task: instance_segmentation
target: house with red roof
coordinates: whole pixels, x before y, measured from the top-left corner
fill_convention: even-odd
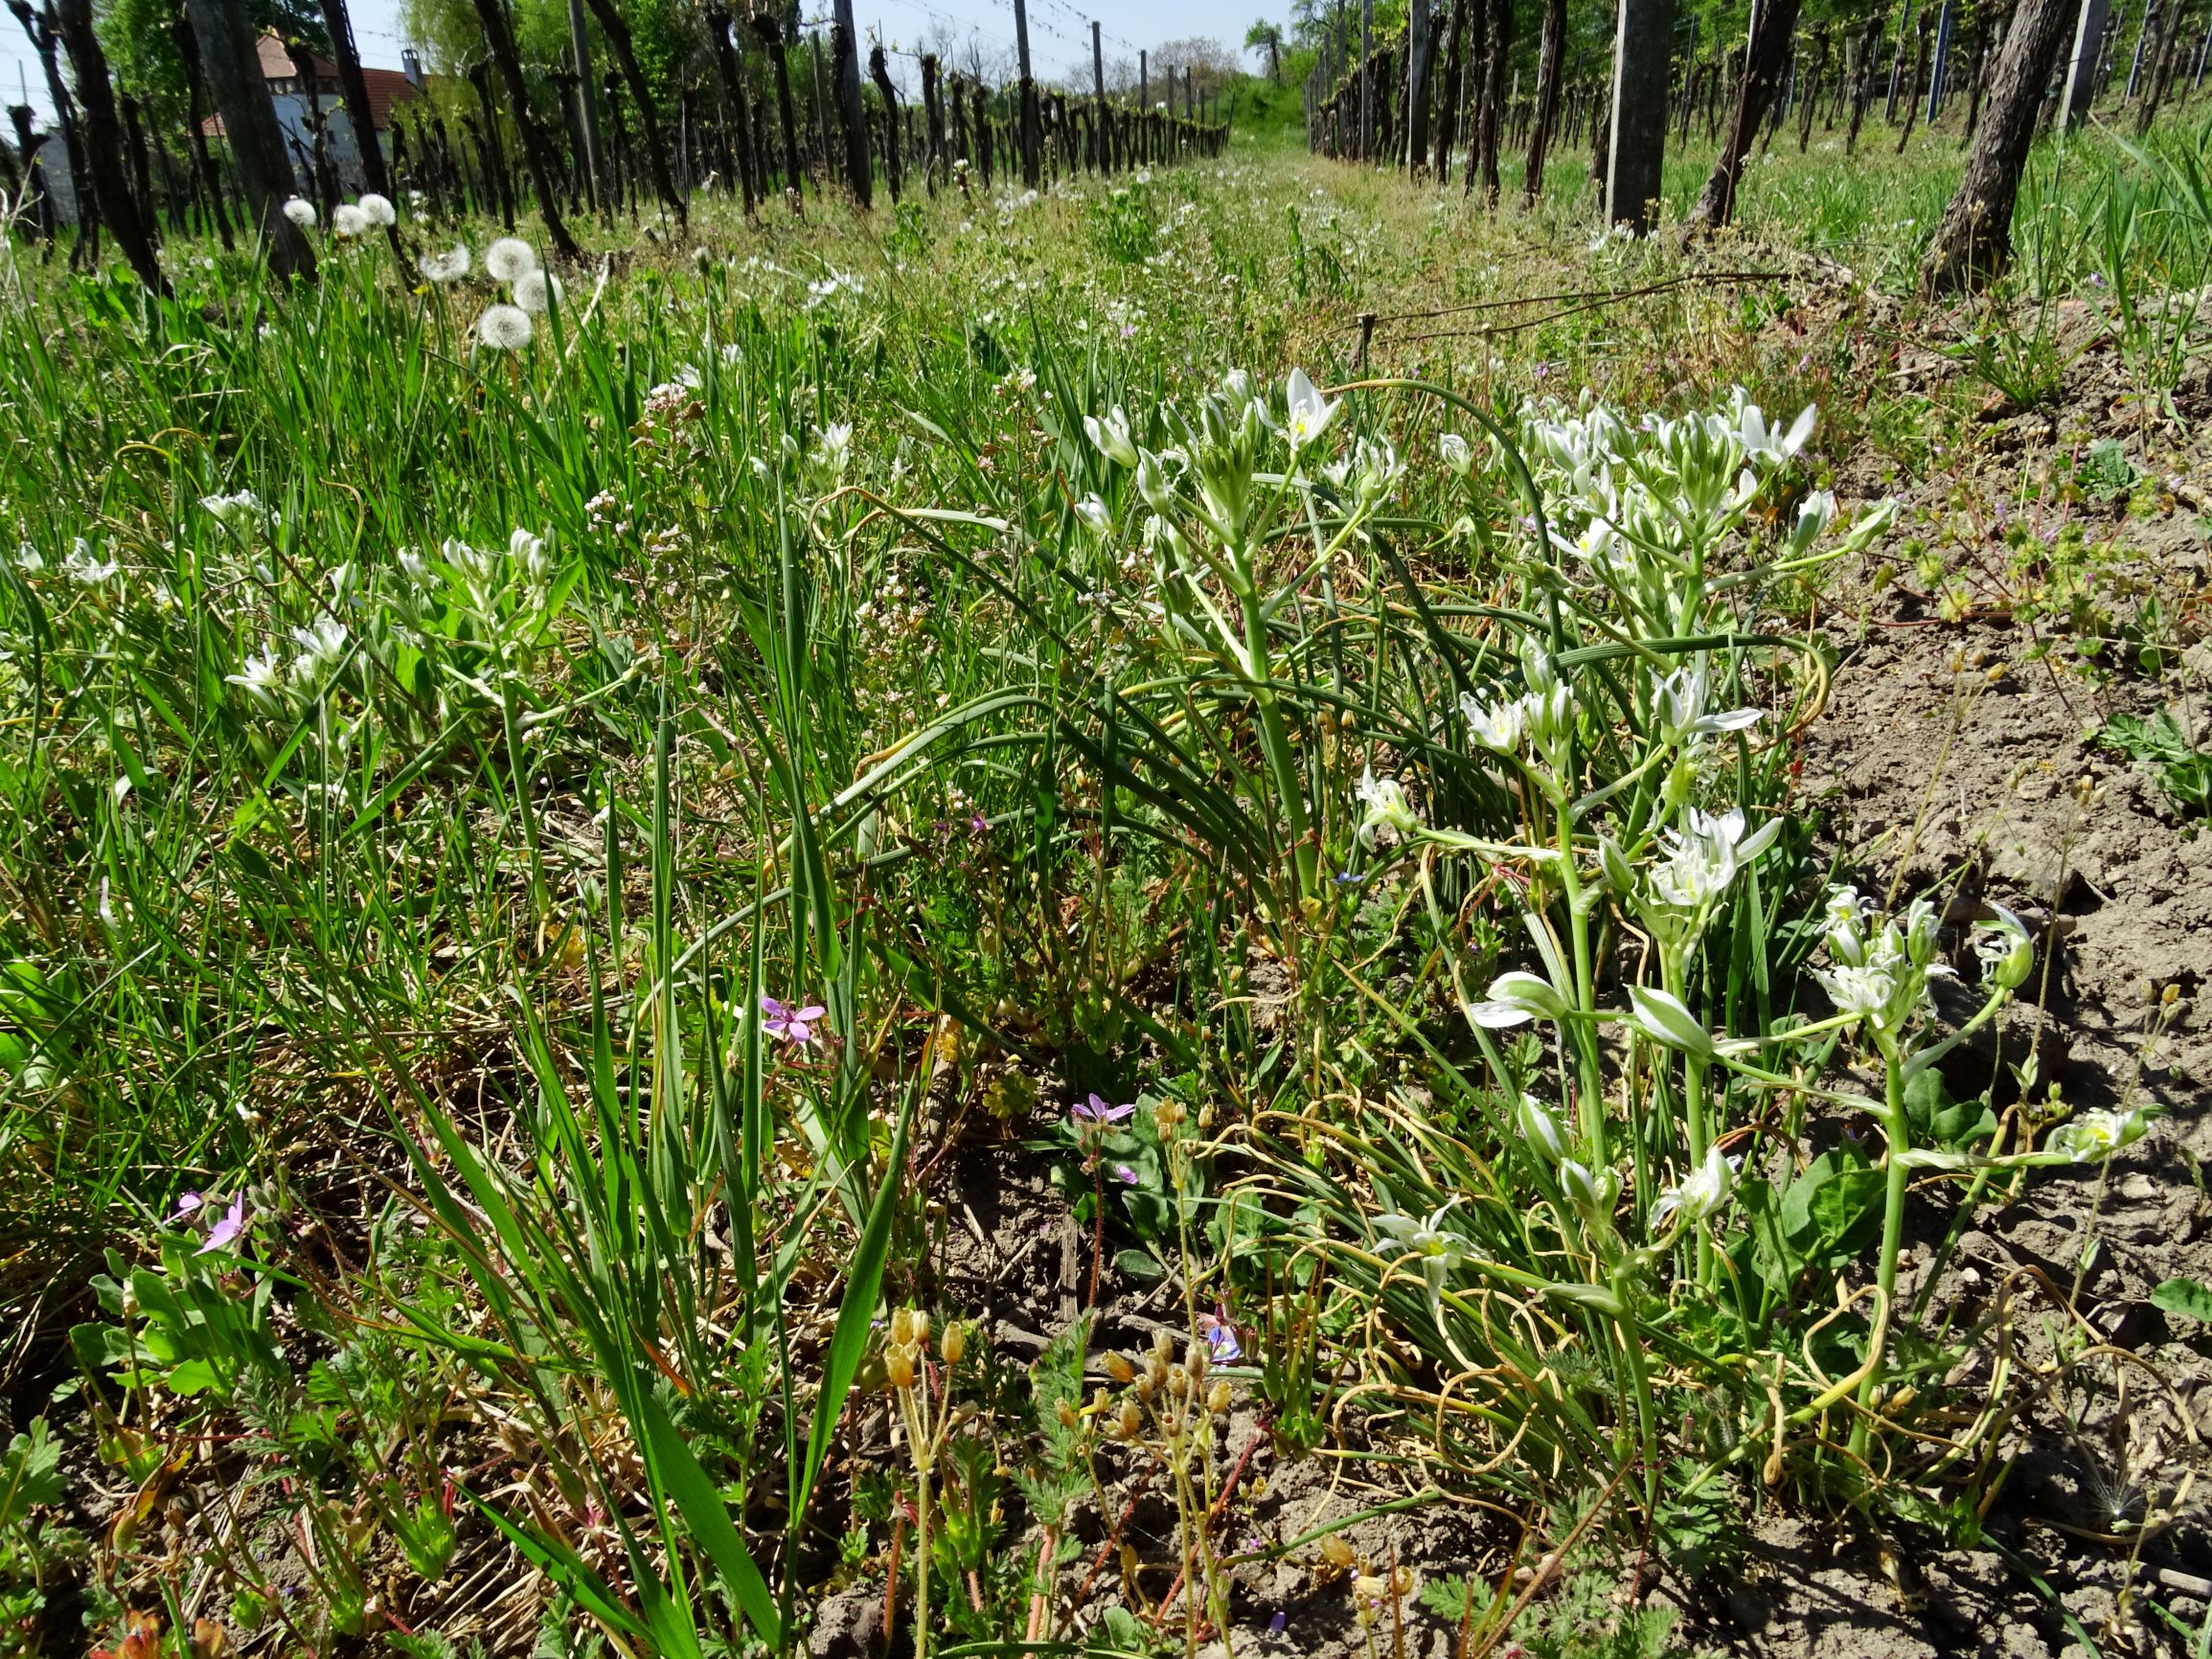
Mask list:
[[[258,39],[258,59],[303,189],[311,186],[314,151],[314,121],[318,115],[324,124],[326,148],[343,190],[353,193],[364,188],[358,149],[335,62],[302,48],[295,56],[274,33],[263,33]],[[387,155],[394,111],[423,95],[420,64],[412,49],[402,53],[403,71],[363,67],[371,125]],[[220,116],[209,118],[204,125],[212,137],[222,133]]]

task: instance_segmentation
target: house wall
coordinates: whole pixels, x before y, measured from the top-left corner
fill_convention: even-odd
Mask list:
[[[326,125],[326,144],[343,193],[353,195],[367,189],[359,150],[348,112],[334,97],[323,97],[319,102]],[[293,165],[296,187],[311,199],[315,194],[311,173],[313,141],[307,118],[307,102],[303,94],[276,93],[271,96]],[[78,195],[68,165],[66,149],[57,131],[38,151],[38,160],[60,224],[75,226],[78,222]]]

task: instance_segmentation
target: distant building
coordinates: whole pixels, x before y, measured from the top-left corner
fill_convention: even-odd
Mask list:
[[[308,121],[308,96],[297,67],[278,35],[264,33],[258,41],[259,61],[289,149],[299,189],[312,195],[313,136]],[[309,53],[316,101],[327,126],[326,146],[342,191],[356,194],[366,187],[357,148],[334,62]],[[391,156],[389,134],[395,109],[423,95],[422,71],[412,48],[402,51],[403,71],[363,67],[372,122],[386,158]],[[74,226],[79,219],[77,192],[60,133],[56,128],[36,152],[36,161],[57,223]],[[223,127],[220,116],[208,117],[202,125],[210,137],[221,137]]]
[[[302,188],[309,187],[314,142],[309,121],[309,87],[279,36],[265,32],[258,40],[259,60]],[[326,146],[342,189],[356,193],[364,187],[358,145],[343,97],[337,66],[317,54],[302,54],[312,74],[312,95],[326,125]],[[363,67],[371,124],[387,156],[394,110],[423,95],[419,61],[411,48],[403,53],[404,71]],[[204,125],[211,136],[222,132],[220,117],[210,117]]]

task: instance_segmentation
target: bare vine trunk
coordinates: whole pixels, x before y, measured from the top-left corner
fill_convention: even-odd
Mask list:
[[[717,70],[730,119],[736,129],[737,170],[740,175],[743,211],[749,219],[755,214],[757,205],[754,184],[755,169],[749,104],[729,12],[718,5],[710,5],[705,11]]]
[[[1760,127],[1777,101],[1786,74],[1802,0],[1764,0],[1747,50],[1732,120],[1713,167],[1689,217],[1687,228],[1694,234],[1725,226],[1732,217],[1743,166]]]
[[[143,210],[150,211],[150,203],[134,198],[126,167],[123,130],[105,60],[96,34],[90,0],[59,0],[56,14],[58,31],[72,64],[80,106],[89,176],[78,178],[80,196],[87,182],[99,203],[101,216],[143,284],[153,293],[166,297],[171,292],[160,266]]]
[[[320,0],[339,74],[338,78],[368,190],[391,197],[392,185],[376,130],[373,110],[348,9],[348,0]]]
[[[681,228],[688,228],[688,208],[674,182],[655,102],[635,54],[632,33],[612,0],[586,0],[605,37],[610,53],[637,108],[649,170],[656,193]],[[518,102],[522,98],[517,68],[512,92]],[[480,10],[499,4],[499,0],[475,0]],[[525,129],[526,151],[535,141],[529,130]]]
[[[1567,26],[1567,0],[1546,0],[1540,33],[1538,76],[1527,153],[1524,204],[1531,207],[1539,199],[1548,148],[1560,102]]]
[[[792,213],[802,214],[802,170],[786,46],[779,21],[770,12],[761,11],[753,14],[750,25],[769,57],[777,92],[779,119],[785,155],[786,187]]]
[[[260,65],[254,30],[239,0],[185,0],[186,13],[197,44],[199,65],[223,129],[251,224],[269,249],[269,264],[276,273],[312,278],[316,269],[313,252],[302,232],[282,214],[283,203],[293,193],[294,179],[281,128]]]
[[[555,173],[547,148],[530,106],[528,86],[502,0],[473,0],[492,60],[505,85],[512,113],[536,192],[548,240],[557,255],[566,261],[581,261],[582,254],[562,220],[555,187]]]
[[[1921,287],[1927,297],[1979,289],[2000,273],[2011,256],[2011,227],[2018,189],[2056,57],[2076,10],[2070,0],[2019,0],[1999,53],[1985,111],[1958,188],[1940,221],[1921,271]]]

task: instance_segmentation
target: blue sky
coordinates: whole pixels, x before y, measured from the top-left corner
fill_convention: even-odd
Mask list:
[[[1266,0],[1117,0],[1110,14],[1101,13],[1106,57],[1134,57],[1136,51],[1171,39],[1208,34],[1235,48],[1255,16],[1288,11]],[[864,34],[874,26],[885,40],[904,45],[931,34],[940,21],[965,39],[972,30],[988,48],[1011,48],[1014,33],[1012,0],[855,0],[857,17]],[[1081,0],[1029,0],[1033,58],[1040,77],[1088,79],[1088,12]],[[19,85],[42,118],[49,112],[40,71],[18,24],[0,13],[0,90],[9,103],[20,100]],[[398,0],[353,0],[356,38],[366,64],[398,69],[402,45]]]

